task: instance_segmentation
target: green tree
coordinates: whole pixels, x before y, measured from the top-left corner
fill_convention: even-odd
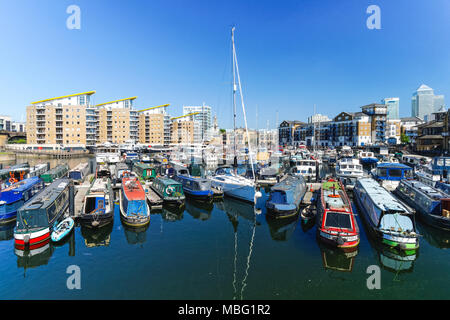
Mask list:
[[[402,133],[400,139],[402,143],[410,143],[410,139],[409,136],[405,135],[407,134]]]

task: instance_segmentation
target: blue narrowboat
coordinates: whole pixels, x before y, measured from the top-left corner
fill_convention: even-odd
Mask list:
[[[89,174],[89,163],[87,162],[85,163],[81,163],[76,166],[76,167],[69,171],[69,178],[73,179],[74,181],[74,183],[79,184],[84,181],[85,177]]]
[[[271,188],[271,191],[266,206],[270,213],[282,217],[286,217],[290,216],[295,215],[298,211],[300,204],[304,197],[306,192],[306,182],[302,176],[290,176],[285,179]]]
[[[422,220],[429,225],[442,230],[450,231],[450,196],[439,189],[434,188],[416,180],[401,181],[395,192],[401,199],[414,208]]]
[[[198,177],[194,177],[190,175],[188,169],[179,169],[177,173],[172,179],[182,184],[183,189],[184,193],[187,197],[192,198],[197,200],[208,201],[212,201],[214,193],[211,188],[211,182],[210,180]]]
[[[399,184],[401,180],[406,179],[413,179],[413,169],[405,164],[395,163],[389,162],[391,163],[379,163],[371,172],[372,177],[379,182],[381,186],[385,188],[389,191],[394,191]]]
[[[44,185],[43,181],[38,177],[33,177],[31,178],[25,179],[14,184],[5,189],[0,192],[0,224],[9,222],[15,220],[17,215],[17,211],[26,201],[34,196],[39,190],[43,189]]]

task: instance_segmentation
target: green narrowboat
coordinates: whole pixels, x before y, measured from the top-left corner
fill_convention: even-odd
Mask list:
[[[185,197],[183,190],[182,184],[169,178],[165,177],[158,177],[153,180],[151,187],[164,201],[165,203],[172,204],[176,204],[180,205],[184,203]]]
[[[140,179],[145,180],[152,180],[156,178],[156,172],[155,167],[151,165],[146,163],[138,162],[139,163],[134,163],[133,168],[133,170]]]
[[[66,164],[61,164],[41,175],[40,178],[47,184],[52,183],[54,180],[65,177],[68,175],[69,170],[69,166]]]

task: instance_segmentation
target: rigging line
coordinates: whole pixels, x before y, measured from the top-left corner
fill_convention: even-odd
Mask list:
[[[236,272],[237,266],[236,268],[237,262],[237,229],[234,233],[235,238],[234,241],[234,249],[235,253],[234,258],[234,264],[233,281],[233,285],[234,291],[233,296],[233,300],[236,300],[237,291],[236,286]]]
[[[238,78],[239,91],[241,99],[241,103],[243,112],[246,131],[247,138],[249,149],[250,164],[251,164],[253,176],[256,181],[256,178],[253,165],[253,160],[251,142],[248,130],[246,113],[245,109],[244,98],[243,96],[241,83],[239,71],[237,58],[236,54],[236,50],[234,44],[234,34],[233,36],[233,51],[235,60],[236,70],[237,80]],[[233,30],[234,32],[234,27]]]
[[[254,216],[254,221],[253,226],[252,237],[250,242],[249,253],[247,260],[246,266],[245,275],[242,281],[241,296],[241,300],[243,300],[243,294],[244,290],[247,285],[246,280],[248,276],[248,272],[250,265],[250,259],[252,254],[253,248],[254,239],[256,227],[256,216]]]

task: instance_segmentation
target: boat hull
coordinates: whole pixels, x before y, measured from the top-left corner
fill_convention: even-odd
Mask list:
[[[146,216],[135,217],[129,216],[128,217],[127,212],[124,207],[124,202],[123,200],[124,194],[122,190],[120,190],[119,199],[120,213],[121,221],[127,225],[129,226],[136,227],[142,227],[148,225],[150,221],[150,209],[146,200],[147,199],[144,199],[147,210],[148,215]]]
[[[231,197],[239,200],[244,201],[251,203],[254,203],[255,199],[255,190],[253,186],[242,186],[234,184],[231,184],[223,182],[218,182],[214,180],[212,182],[212,186],[215,188],[223,191],[225,196]]]
[[[88,214],[82,214],[82,215],[79,219],[80,224],[88,228],[99,228],[107,225],[113,222],[114,215],[114,211],[113,210],[106,212],[103,214],[98,215]]]
[[[49,242],[50,238],[51,231],[49,227],[45,228],[41,228],[31,231],[32,232],[16,231],[14,233],[15,245],[16,249],[23,250],[28,249],[32,250],[40,247],[44,245]]]

